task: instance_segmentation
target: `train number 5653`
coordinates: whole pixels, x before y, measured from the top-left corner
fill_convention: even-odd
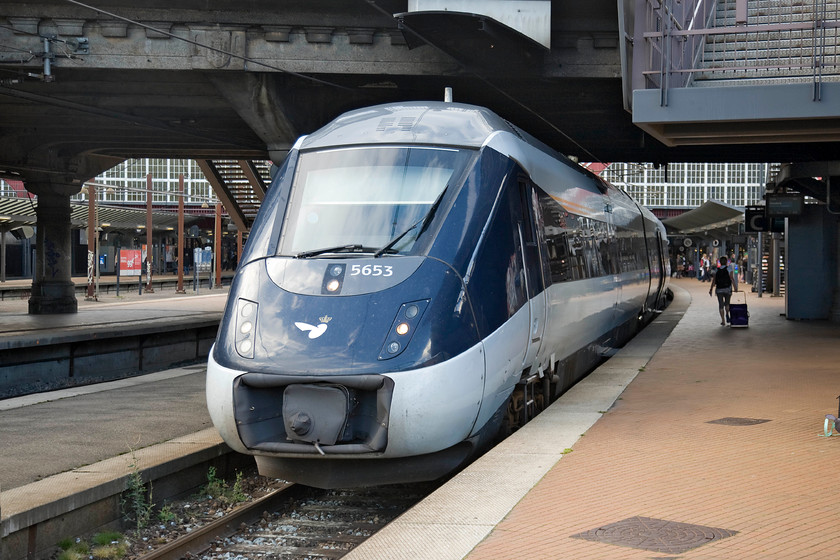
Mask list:
[[[359,265],[355,264],[351,266],[351,276],[361,275],[362,276],[371,276],[375,277],[380,276],[387,277],[393,275],[393,267],[389,265]]]

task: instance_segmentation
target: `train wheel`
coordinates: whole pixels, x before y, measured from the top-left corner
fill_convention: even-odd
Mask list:
[[[552,386],[550,376],[551,378],[551,374],[545,374],[542,380],[542,390],[540,394],[540,397],[542,401],[541,411],[548,407],[552,400]]]
[[[502,428],[502,433],[503,437],[507,437],[517,430],[522,426],[522,418],[525,405],[525,401],[523,392],[515,389],[509,398],[505,417]]]

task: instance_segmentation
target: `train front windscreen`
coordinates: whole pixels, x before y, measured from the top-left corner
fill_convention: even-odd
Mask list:
[[[436,208],[449,184],[461,175],[473,151],[436,147],[376,147],[349,148],[302,153],[298,163],[278,250],[279,255],[303,257],[352,248],[352,252],[369,252],[386,251],[390,254],[411,254],[416,241],[426,225],[425,220]]]

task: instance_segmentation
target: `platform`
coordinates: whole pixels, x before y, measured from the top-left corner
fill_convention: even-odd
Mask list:
[[[719,326],[716,299],[708,296],[708,284],[686,279],[674,281],[676,300],[645,331],[533,421],[351,553],[346,559],[609,559],[781,559],[830,557],[840,549],[840,532],[836,531],[834,477],[840,454],[840,435],[823,436],[824,414],[837,413],[840,390],[840,325],[823,322],[797,322],[784,319],[784,299],[749,295],[750,327],[742,330]],[[141,450],[175,460],[201,440],[209,446],[217,443],[203,410],[203,372],[195,369],[162,380],[34,405],[15,399],[0,400],[0,420],[5,448],[15,452],[0,454],[0,503],[4,520],[13,496],[35,496],[34,488],[83,494],[84,488],[68,490],[66,480],[84,480],[115,465],[125,470],[126,449],[155,443],[148,439],[138,442],[137,434],[153,434],[161,443]],[[80,468],[59,461],[52,445],[38,439],[43,431],[88,455],[74,459]],[[9,473],[26,465],[38,465],[37,482],[11,481]],[[161,423],[177,426],[182,435],[158,433]],[[119,413],[120,403],[132,402],[131,414]],[[116,413],[99,409],[107,403],[116,405]],[[110,428],[89,434],[92,425]],[[15,432],[30,429],[31,437]]]
[[[28,313],[28,297],[11,298],[0,301],[0,398],[112,380],[195,362],[205,357],[214,339],[226,302],[228,287],[190,289],[183,294],[176,293],[176,282],[162,288],[162,284],[152,293],[141,292],[135,283],[133,290],[101,292],[96,301],[77,295],[78,313],[33,315]],[[0,285],[0,291],[14,292],[29,281],[11,281]]]
[[[784,299],[747,294],[751,325],[744,329],[721,328],[716,299],[708,295],[709,284],[683,278],[674,282],[676,297],[671,307],[615,356],[536,419],[353,552],[344,559],[442,559],[495,560],[512,558],[598,560],[702,559],[777,560],[834,557],[840,549],[836,518],[835,472],[840,458],[840,436],[823,436],[824,414],[837,412],[840,389],[840,325],[823,322],[797,322],[784,319]],[[656,341],[673,326],[666,340]]]

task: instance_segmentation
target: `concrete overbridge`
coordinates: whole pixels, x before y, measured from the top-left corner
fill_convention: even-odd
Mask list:
[[[836,2],[821,0],[835,9],[811,14],[812,43],[820,39],[819,75],[805,72],[805,81],[774,92],[765,108],[755,90],[722,91],[712,80],[739,81],[738,68],[717,75],[714,57],[705,55],[704,44],[726,51],[726,27],[773,26],[756,15],[769,0],[638,0],[571,2],[544,0],[251,0],[235,3],[218,0],[87,0],[37,0],[33,2],[0,1],[0,174],[24,181],[27,189],[38,195],[38,255],[30,313],[75,312],[69,268],[69,198],[88,179],[130,157],[196,158],[239,229],[248,229],[269,180],[254,161],[280,161],[298,136],[313,131],[343,111],[371,104],[409,99],[441,99],[446,85],[454,88],[455,100],[487,106],[560,151],[586,161],[830,161],[840,149],[833,59],[826,58],[836,45]],[[751,110],[739,115],[732,109],[702,112],[704,98],[721,100],[736,108],[753,99]],[[795,109],[796,86],[814,93],[806,110]],[[792,0],[772,1],[784,10],[797,11]],[[47,263],[43,248],[49,243],[53,255]],[[763,68],[784,65],[775,63],[745,65]]]

